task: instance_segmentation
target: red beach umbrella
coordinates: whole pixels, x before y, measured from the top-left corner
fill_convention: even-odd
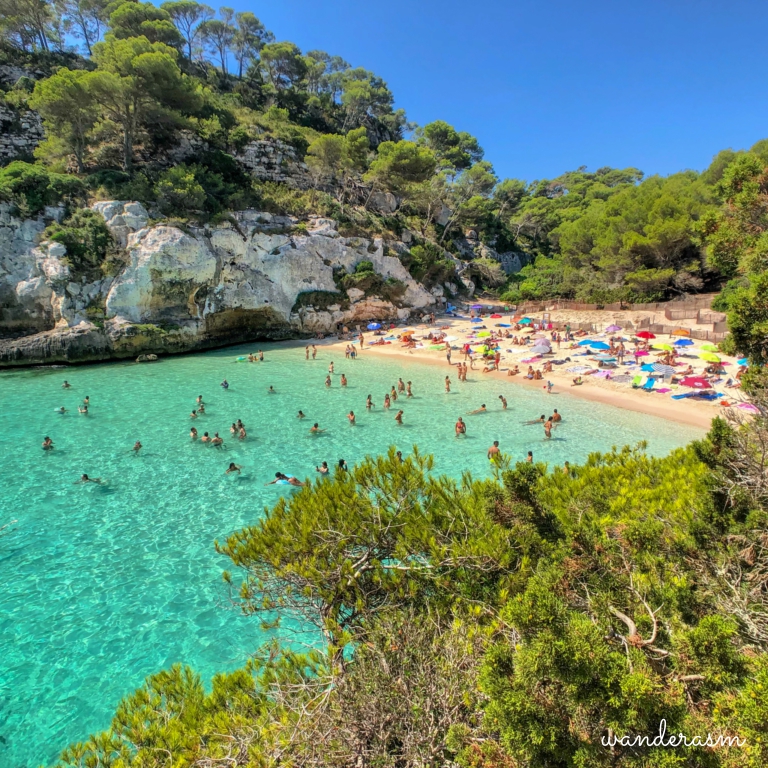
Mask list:
[[[493,319],[499,319],[503,316],[499,314],[492,314],[490,317]]]
[[[709,389],[713,387],[706,379],[702,377],[689,376],[682,379],[679,383],[683,386],[699,389]]]
[[[638,333],[635,335],[639,338],[646,339],[654,339],[656,338],[655,334],[654,334],[649,331],[642,331]]]

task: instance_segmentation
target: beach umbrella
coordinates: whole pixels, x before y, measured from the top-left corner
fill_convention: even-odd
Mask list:
[[[695,343],[690,339],[684,338],[686,339],[679,339],[674,342],[674,346],[679,347],[684,347],[691,346]]]
[[[503,324],[496,324],[498,328],[499,327],[504,328],[508,328],[512,327],[511,325],[506,323],[501,323]]]
[[[615,325],[616,324],[612,325],[611,325],[606,328],[606,332],[614,332],[619,331],[621,330],[621,326]]]
[[[674,349],[671,345],[664,343],[659,343],[652,345],[652,349],[667,351],[674,351]]]
[[[578,342],[578,346],[590,346],[594,343],[598,343],[588,339],[580,342]]]
[[[706,361],[716,363],[721,363],[721,358],[717,355],[716,355],[711,352],[704,352],[699,354],[700,358]]]
[[[471,308],[476,310],[484,308],[483,307],[483,305],[476,304],[471,306]]]
[[[736,407],[743,409],[751,413],[760,413],[759,409],[754,405],[750,403],[738,403]]]
[[[487,337],[491,335],[490,331],[481,331],[477,334],[478,338]]]
[[[533,323],[533,320],[530,318],[524,317],[526,318],[522,318],[519,322],[519,324],[524,325],[529,325]]]
[[[367,329],[370,330],[377,330],[381,328],[381,324],[373,322],[369,324],[368,323]]]
[[[641,371],[649,373],[654,371],[654,365],[656,364],[649,363],[647,364],[643,364],[640,369]]]
[[[551,352],[551,348],[548,346],[541,345],[537,345],[532,348],[531,352],[539,355],[548,354]]]
[[[595,359],[605,362],[612,362],[616,360],[616,358],[612,356],[605,354],[600,354],[598,355],[594,355]]]
[[[635,335],[639,338],[646,339],[652,339],[656,338],[655,334],[654,334],[649,331],[642,331],[638,333]]]
[[[499,319],[503,316],[502,315],[495,313],[490,316],[493,319]]]
[[[479,323],[483,322],[481,318],[472,318],[470,322],[475,323]]]
[[[646,350],[637,350],[633,353],[635,357],[641,357],[648,356],[650,353]]]
[[[679,383],[683,386],[699,389],[709,389],[713,387],[707,380],[702,377],[689,376],[682,379]]]
[[[670,336],[690,336],[691,332],[689,329],[679,328],[671,332]]]
[[[749,364],[748,358],[745,357],[737,360],[737,364],[740,366],[748,366]]]
[[[589,346],[593,349],[601,350],[605,350],[610,349],[610,345],[604,342],[598,341],[596,342],[592,342]]]
[[[675,368],[661,363],[654,363],[650,365],[652,371],[659,373],[663,375],[672,375],[676,373]],[[646,365],[642,367],[645,369]]]
[[[714,352],[718,351],[718,347],[716,345],[709,343],[707,343],[702,345],[701,349],[707,351]]]

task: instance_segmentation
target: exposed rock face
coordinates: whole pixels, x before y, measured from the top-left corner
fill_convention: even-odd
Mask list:
[[[57,243],[38,243],[46,221],[16,222],[13,227],[0,227],[0,296],[4,334],[23,337],[0,342],[0,366],[67,360],[90,360],[182,351],[263,338],[280,338],[333,331],[340,325],[352,326],[372,320],[404,319],[435,304],[440,298],[415,282],[397,257],[386,255],[382,239],[341,238],[332,219],[311,219],[304,233],[296,230],[296,220],[253,211],[234,213],[234,221],[209,229],[182,229],[164,224],[148,226],[148,214],[139,203],[111,201],[94,205],[127,253],[126,266],[114,277],[90,283],[74,281],[65,260],[65,249]],[[360,261],[370,261],[379,275],[404,283],[403,297],[397,305],[354,288],[346,294],[337,287],[338,275],[352,271]],[[0,208],[0,224],[11,216]]]
[[[283,183],[294,188],[309,189],[312,185],[312,179],[307,166],[303,161],[297,148],[287,143],[275,138],[251,141],[241,151],[235,155],[235,159],[249,171],[255,178],[263,180]]]
[[[35,149],[44,138],[44,132],[41,116],[37,112],[30,110],[20,111],[0,103],[0,162],[4,164],[15,159],[30,159]]]

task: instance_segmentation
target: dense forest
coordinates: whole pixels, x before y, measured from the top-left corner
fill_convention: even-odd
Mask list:
[[[110,728],[66,749],[60,766],[156,768],[255,766],[465,766],[469,768],[625,768],[636,767],[756,768],[768,764],[768,483],[768,399],[759,365],[743,381],[760,413],[748,422],[715,420],[708,437],[663,459],[650,459],[639,446],[593,456],[579,468],[503,464],[491,480],[436,478],[429,459],[415,451],[401,462],[393,452],[309,485],[215,547],[234,567],[225,577],[233,601],[256,621],[312,628],[316,650],[300,653],[289,640],[257,650],[246,668],[205,681],[183,667],[159,672],[120,704]],[[578,169],[551,180],[499,179],[476,138],[439,120],[421,127],[410,124],[381,78],[336,56],[278,41],[254,15],[182,0],[155,5],[127,0],[0,0],[1,64],[28,72],[3,88],[2,107],[18,115],[34,109],[44,120],[46,137],[33,154],[0,167],[0,197],[29,217],[58,202],[67,203],[67,219],[48,230],[85,269],[110,269],[113,249],[102,221],[83,206],[95,198],[142,200],[156,216],[205,222],[249,206],[296,216],[333,215],[346,230],[414,237],[406,265],[416,278],[439,283],[453,275],[456,255],[476,282],[508,301],[561,296],[593,301],[645,301],[723,287],[717,306],[729,310],[730,346],[762,364],[768,344],[768,141],[746,151],[722,151],[705,171],[646,177],[637,169]],[[235,159],[246,145],[265,136],[287,143],[305,159],[314,184],[301,190],[252,178]],[[661,720],[671,736],[737,738],[730,746],[636,744],[634,736],[657,737]],[[193,161],[167,162],[168,152],[182,140],[200,142]],[[492,256],[516,253],[527,266],[508,277]],[[384,213],[369,204],[376,191],[394,196],[396,210]],[[488,250],[467,254],[468,231]]]

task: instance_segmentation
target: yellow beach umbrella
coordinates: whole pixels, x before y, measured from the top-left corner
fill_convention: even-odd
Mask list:
[[[488,331],[482,331],[477,334],[478,339],[479,338],[488,337],[492,334]]]
[[[721,362],[721,358],[717,355],[710,352],[704,352],[699,354],[699,357],[704,360],[710,362],[717,363]]]
[[[701,349],[707,351],[714,352],[718,351],[718,347],[715,345],[710,343],[706,343],[702,345]]]
[[[654,349],[666,351],[674,351],[674,349],[671,345],[664,343],[657,343],[651,346]]]

